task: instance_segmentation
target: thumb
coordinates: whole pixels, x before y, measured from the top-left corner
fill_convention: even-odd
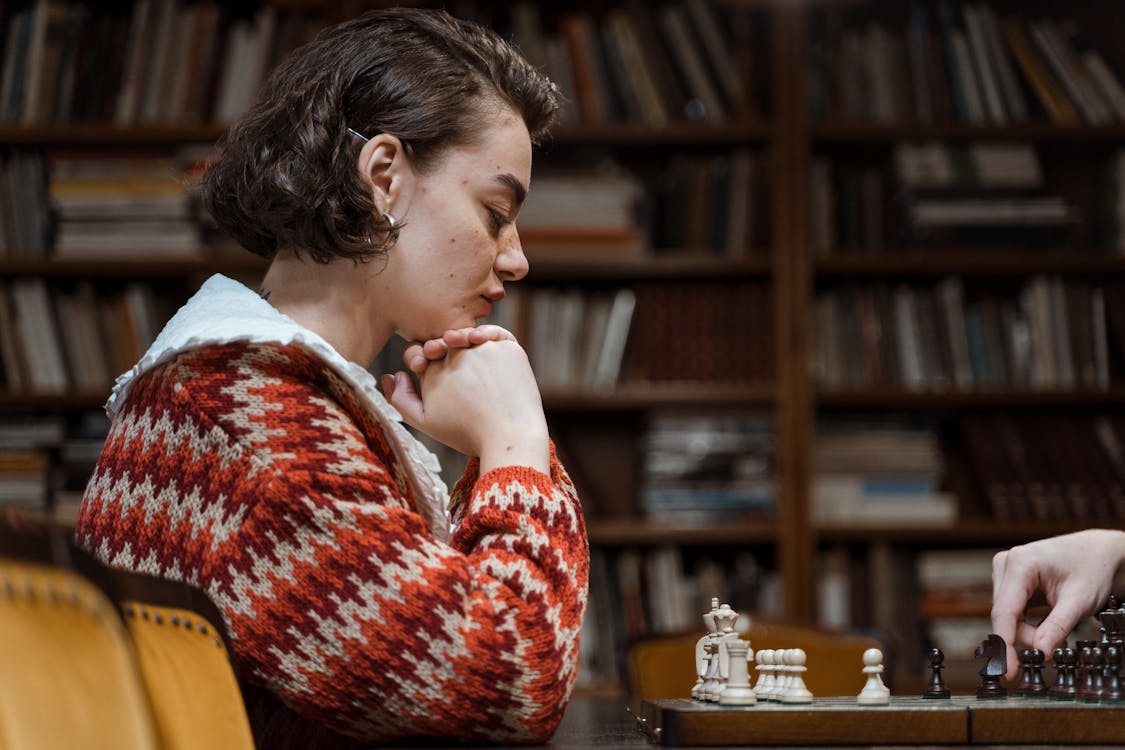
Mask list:
[[[400,412],[406,422],[412,426],[420,428],[424,421],[424,408],[422,400],[416,389],[413,379],[406,372],[400,371],[392,375],[383,375],[384,390],[387,394],[388,401]]]

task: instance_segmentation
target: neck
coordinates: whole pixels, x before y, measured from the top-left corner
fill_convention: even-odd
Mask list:
[[[260,293],[272,306],[323,338],[346,359],[367,367],[392,335],[390,325],[379,325],[385,319],[378,314],[371,290],[370,278],[382,267],[377,263],[356,264],[349,260],[339,259],[323,264],[288,253],[278,255],[271,263],[261,283]]]

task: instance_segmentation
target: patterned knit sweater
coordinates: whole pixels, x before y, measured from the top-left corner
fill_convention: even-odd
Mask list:
[[[341,747],[349,744],[336,731],[367,744],[412,737],[443,737],[492,742],[542,742],[554,731],[568,700],[577,669],[578,637],[587,592],[588,550],[581,510],[572,485],[552,451],[550,476],[526,467],[503,467],[479,476],[475,458],[450,496],[450,541],[419,512],[423,490],[403,457],[402,438],[355,385],[355,371],[345,371],[305,338],[212,341],[189,320],[185,346],[162,345],[117,386],[112,430],[87,489],[77,528],[78,541],[111,565],[190,582],[206,590],[224,613],[233,643],[233,653],[259,747]]]

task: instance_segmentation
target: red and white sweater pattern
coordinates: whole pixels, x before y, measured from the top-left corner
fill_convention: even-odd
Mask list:
[[[481,476],[474,458],[451,495],[452,542],[441,544],[415,509],[410,483],[378,423],[347,381],[301,344],[231,343],[188,350],[133,381],[88,486],[77,528],[78,541],[111,565],[189,582],[205,589],[225,613],[239,677],[270,700],[249,702],[256,738],[262,746],[334,745],[327,727],[369,744],[411,737],[451,737],[469,741],[545,742],[560,721],[576,676],[579,634],[587,593],[588,549],[581,509],[572,484],[552,451],[550,476],[526,467],[503,467]]]

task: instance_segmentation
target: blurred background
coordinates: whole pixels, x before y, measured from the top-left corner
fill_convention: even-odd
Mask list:
[[[626,657],[633,644],[658,637],[700,634],[713,596],[750,618],[878,636],[888,649],[888,680],[897,691],[921,689],[929,647],[946,651],[948,681],[956,688],[978,683],[972,652],[989,631],[990,555],[1014,544],[1093,525],[1125,528],[1125,23],[1115,0],[1070,3],[841,0],[611,0],[596,3],[452,2],[445,8],[500,30],[558,84],[566,99],[561,124],[536,156],[533,189],[518,225],[532,273],[497,309],[496,320],[515,331],[533,359],[557,445],[586,505],[594,568],[579,690],[612,696],[630,688]],[[250,102],[274,63],[326,25],[382,4],[347,0],[67,2],[4,2],[0,19],[0,501],[71,523],[108,427],[101,406],[115,377],[133,364],[174,310],[213,272],[253,282],[265,266],[213,230],[192,188],[217,136]],[[465,461],[442,451],[450,485]],[[393,346],[371,370],[398,369]]]

